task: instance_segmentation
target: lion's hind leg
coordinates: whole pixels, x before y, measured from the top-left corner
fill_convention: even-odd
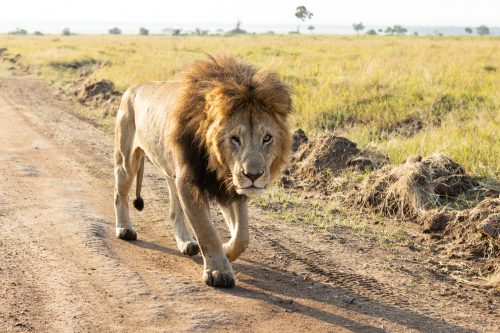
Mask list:
[[[175,233],[175,237],[177,245],[181,253],[191,256],[198,254],[200,250],[199,246],[186,225],[184,213],[181,206],[179,199],[176,185],[174,179],[167,178],[170,196],[170,222]]]
[[[136,176],[143,159],[143,152],[141,148],[136,148],[132,156],[128,156],[122,152],[117,155],[115,166],[115,189],[114,193],[115,201],[116,231],[117,237],[124,240],[137,240],[137,234],[131,222],[129,212],[128,195],[135,176]]]
[[[118,238],[125,240],[133,240],[137,239],[137,234],[131,223],[129,212],[128,195],[135,176],[138,175],[136,198],[134,205],[137,209],[142,209],[143,203],[140,197],[140,190],[142,183],[142,177],[144,158],[144,152],[141,148],[137,146],[135,131],[134,110],[131,103],[129,90],[123,96],[117,115],[115,127],[115,140],[114,159],[115,163],[114,170],[115,177],[114,204],[116,223],[116,234]]]

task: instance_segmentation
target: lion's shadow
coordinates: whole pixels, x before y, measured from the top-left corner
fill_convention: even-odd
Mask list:
[[[345,328],[355,332],[385,332],[382,329],[364,324],[315,307],[295,302],[291,299],[305,299],[349,311],[354,311],[366,316],[382,319],[408,328],[422,331],[459,332],[475,332],[474,330],[405,309],[360,295],[351,292],[341,287],[312,281],[305,280],[291,273],[266,266],[264,263],[243,258],[232,264],[238,275],[238,281],[253,287],[249,289],[239,284],[233,289],[219,289],[223,292],[239,297],[256,299],[270,303],[281,308],[285,311],[298,312],[330,324]],[[133,245],[171,255],[183,257],[178,251],[161,245],[141,240],[137,240]],[[193,256],[192,260],[199,265],[203,264],[202,256]]]
[[[357,312],[364,315],[385,320],[412,329],[428,332],[475,332],[474,330],[418,313],[360,295],[338,286],[331,285],[303,279],[291,273],[267,267],[265,264],[242,258],[238,263],[233,264],[234,269],[249,277],[244,277],[239,280],[253,286],[262,291],[257,293],[253,290],[247,290],[247,292],[225,291],[243,297],[267,300],[277,306],[289,311],[296,311],[326,322],[346,328],[355,332],[383,332],[384,330],[357,322],[320,309],[297,303],[291,303],[290,299],[305,299],[330,305],[335,307]],[[281,282],[279,283],[268,283],[270,279]],[[269,296],[269,294],[280,295],[280,297]]]

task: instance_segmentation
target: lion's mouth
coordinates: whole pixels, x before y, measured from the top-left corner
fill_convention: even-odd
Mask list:
[[[257,187],[253,185],[243,188],[237,188],[236,191],[238,194],[243,195],[256,195],[261,194],[265,191],[266,187]]]

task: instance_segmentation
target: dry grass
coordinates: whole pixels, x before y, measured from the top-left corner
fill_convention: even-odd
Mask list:
[[[180,69],[193,60],[202,57],[204,52],[212,53],[223,51],[240,56],[264,68],[277,70],[284,80],[293,87],[296,112],[292,120],[295,126],[304,128],[309,133],[324,130],[333,130],[355,142],[362,148],[369,144],[378,146],[396,163],[402,162],[409,156],[441,152],[450,156],[473,174],[498,177],[500,161],[500,49],[499,38],[389,37],[296,36],[189,37],[133,36],[4,36],[0,37],[0,47],[8,47],[10,54],[21,53],[24,60],[45,79],[61,84],[71,80],[75,67],[97,63],[105,63],[92,75],[97,79],[110,79],[121,92],[132,84],[143,81],[172,79]]]

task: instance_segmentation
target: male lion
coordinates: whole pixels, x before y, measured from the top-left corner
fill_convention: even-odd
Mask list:
[[[144,168],[144,154],[166,175],[170,196],[170,220],[174,230],[177,244],[181,252],[188,255],[195,255],[201,250],[204,261],[203,279],[208,285],[216,287],[233,287],[235,283],[230,261],[237,259],[249,243],[247,197],[261,193],[281,172],[288,160],[291,148],[291,137],[286,118],[291,109],[291,101],[288,87],[280,81],[276,74],[259,71],[228,56],[218,56],[195,62],[183,73],[180,80],[173,82],[155,82],[136,85],[125,92],[116,118],[115,137],[115,208],[117,237],[126,240],[136,240],[137,236],[129,217],[128,194],[135,175],[137,185],[134,206],[141,211],[144,205],[140,194]],[[212,198],[217,202],[232,234],[228,243],[222,243],[211,221],[209,203]],[[196,237],[196,241],[185,224],[186,216]]]

